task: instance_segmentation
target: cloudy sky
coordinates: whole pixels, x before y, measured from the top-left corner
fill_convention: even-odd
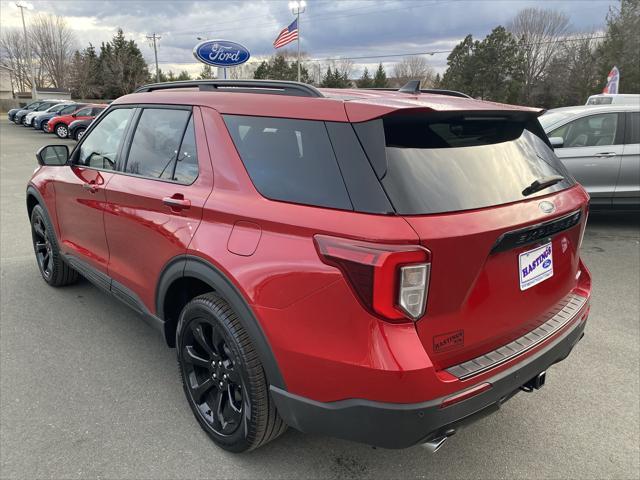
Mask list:
[[[448,51],[467,34],[482,38],[499,24],[506,24],[519,10],[529,7],[545,7],[563,11],[570,17],[573,31],[578,32],[602,30],[609,5],[617,4],[616,0],[331,0],[307,0],[307,7],[301,18],[302,49],[315,59],[392,55],[417,52]],[[238,1],[128,1],[118,0],[104,1],[64,0],[48,1],[30,0],[35,9],[27,13],[26,20],[37,11],[64,16],[77,35],[78,47],[83,48],[90,42],[97,46],[111,38],[118,27],[123,29],[127,37],[136,39],[149,64],[153,59],[153,50],[145,36],[154,32],[161,36],[158,54],[162,70],[188,70],[191,74],[199,71],[200,65],[194,61],[192,50],[198,36],[233,40],[248,47],[254,58],[259,59],[274,52],[272,42],[282,28],[293,19],[286,0]],[[0,25],[1,29],[21,27],[20,10],[11,2],[1,0],[0,5]],[[355,75],[366,65],[374,66],[379,61],[390,67],[398,57],[360,58],[355,60]],[[425,57],[437,71],[443,71],[448,53],[437,53]]]

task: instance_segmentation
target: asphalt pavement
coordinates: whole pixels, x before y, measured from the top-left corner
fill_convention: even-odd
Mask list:
[[[186,402],[180,384],[174,350],[166,348],[163,339],[128,308],[85,281],[67,288],[51,289],[40,278],[33,253],[25,204],[25,186],[36,165],[34,153],[39,146],[61,142],[55,137],[10,124],[3,113],[0,130],[0,478],[36,479],[89,478],[130,479],[245,478],[405,478],[506,478],[636,479],[640,477],[640,318],[640,228],[637,215],[591,215],[583,246],[583,257],[594,278],[592,309],[585,336],[567,360],[549,369],[546,386],[535,394],[519,393],[497,413],[459,432],[434,456],[419,446],[397,452],[289,430],[283,437],[250,454],[234,455],[220,450],[202,433]]]

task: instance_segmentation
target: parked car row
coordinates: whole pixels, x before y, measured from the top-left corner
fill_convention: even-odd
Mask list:
[[[46,133],[54,133],[60,138],[70,138],[79,140],[95,117],[105,109],[108,105],[81,103],[65,100],[48,99],[33,102],[22,108],[11,109],[8,113],[8,119],[16,124],[34,128],[36,130],[41,130]]]

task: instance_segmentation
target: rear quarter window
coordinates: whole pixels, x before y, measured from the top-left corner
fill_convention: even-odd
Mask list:
[[[264,197],[275,200],[332,208],[352,210],[353,208],[331,144],[325,123],[321,121],[302,120],[281,118],[225,115],[224,120],[236,148],[247,171],[255,187]]]

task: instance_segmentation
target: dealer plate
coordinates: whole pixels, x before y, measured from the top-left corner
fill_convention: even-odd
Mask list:
[[[551,242],[529,251],[524,252],[519,255],[519,282],[521,291],[526,290],[536,285],[553,276],[553,269],[552,246]]]

